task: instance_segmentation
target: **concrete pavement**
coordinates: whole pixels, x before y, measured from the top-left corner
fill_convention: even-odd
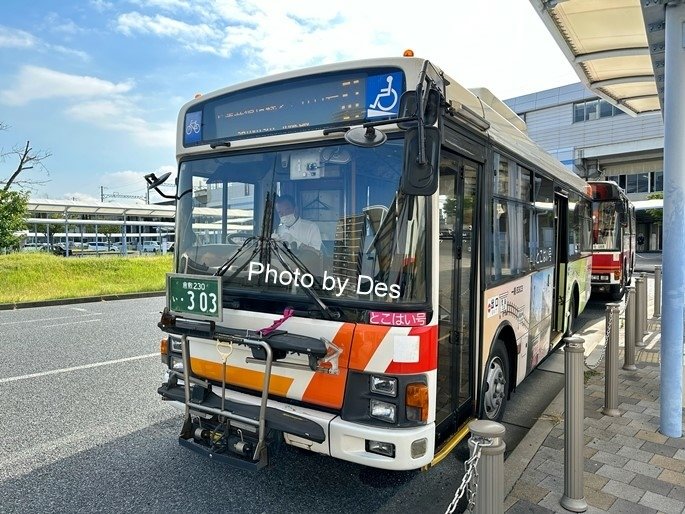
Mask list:
[[[648,334],[645,338],[646,346],[636,349],[636,371],[619,370],[618,408],[621,416],[611,417],[601,413],[604,402],[604,363],[602,359],[604,343],[604,320],[576,334],[586,339],[586,371],[584,435],[585,453],[584,493],[590,513],[685,513],[685,438],[669,438],[659,433],[660,341],[660,319],[651,317],[653,306],[654,277],[648,278],[649,317]],[[562,390],[505,462],[505,510],[508,514],[566,512],[560,505],[559,501],[564,491],[564,435],[563,431],[564,397]],[[619,365],[623,364],[623,349],[624,329],[621,321]],[[560,358],[555,355],[550,365],[559,365]]]

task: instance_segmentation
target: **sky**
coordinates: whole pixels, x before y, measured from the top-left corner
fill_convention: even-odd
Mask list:
[[[354,0],[77,0],[3,0],[0,21],[0,123],[8,128],[0,132],[0,153],[6,154],[30,141],[33,150],[51,154],[40,166],[26,172],[24,179],[34,182],[30,197],[90,201],[133,202],[145,196],[144,174],[176,172],[175,129],[179,109],[196,95],[266,75],[327,63],[375,57],[399,56],[410,47],[416,56],[430,59],[465,87],[487,87],[499,98],[506,99],[580,81],[528,0],[446,1],[440,0],[377,2]],[[0,181],[9,178],[18,161],[10,153],[0,163]],[[151,202],[160,199],[152,192]]]

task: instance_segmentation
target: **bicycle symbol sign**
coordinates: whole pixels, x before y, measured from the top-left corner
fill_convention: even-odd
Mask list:
[[[195,120],[191,120],[186,127],[186,134],[189,135],[192,133],[196,133],[196,134],[200,132],[200,127],[199,123]]]
[[[372,76],[367,79],[367,118],[397,116],[399,109],[399,98],[404,86],[402,73],[387,73],[380,75]]]
[[[192,112],[186,113],[185,120],[185,129],[184,144],[186,145],[201,142],[201,136],[202,111]]]

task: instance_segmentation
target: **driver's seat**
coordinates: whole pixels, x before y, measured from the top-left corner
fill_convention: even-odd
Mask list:
[[[299,248],[294,251],[295,256],[300,260],[310,273],[316,277],[321,277],[323,274],[323,262],[322,253],[314,250],[304,249],[299,249]]]

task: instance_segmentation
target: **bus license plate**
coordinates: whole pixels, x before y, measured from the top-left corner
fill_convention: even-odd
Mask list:
[[[167,307],[173,313],[187,315],[192,318],[222,320],[221,277],[178,274],[168,273],[167,278]]]

